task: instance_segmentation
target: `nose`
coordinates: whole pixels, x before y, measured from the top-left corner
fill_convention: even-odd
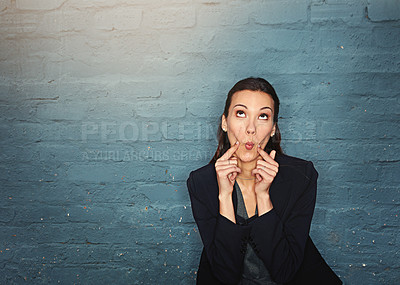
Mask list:
[[[255,134],[255,125],[253,121],[251,120],[250,120],[246,130],[247,134]]]

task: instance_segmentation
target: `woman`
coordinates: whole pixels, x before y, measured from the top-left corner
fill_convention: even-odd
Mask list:
[[[316,199],[316,184],[318,175],[311,162],[284,155],[279,143],[281,139],[278,124],[279,100],[272,86],[263,78],[248,78],[237,82],[228,94],[218,133],[219,144],[214,156],[208,165],[191,172],[187,182],[194,218],[197,224],[204,246],[197,276],[197,284],[341,284],[340,280],[324,261],[309,237],[310,226]]]

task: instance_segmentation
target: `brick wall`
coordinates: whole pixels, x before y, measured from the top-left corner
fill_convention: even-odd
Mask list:
[[[320,174],[317,204],[311,234],[321,253],[346,284],[395,284],[400,278],[398,261],[399,235],[399,186],[400,2],[395,0],[298,0],[294,1],[144,0],[129,1],[119,0],[0,0],[0,276],[0,284],[41,283],[81,284],[116,283],[145,284],[194,284],[202,241],[193,220],[185,182],[190,171],[208,163],[216,147],[215,131],[227,92],[237,80],[250,76],[263,76],[275,86],[282,103],[280,124],[285,153],[313,161]]]

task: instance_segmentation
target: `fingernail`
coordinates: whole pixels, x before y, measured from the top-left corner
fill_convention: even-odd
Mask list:
[[[258,143],[258,147],[261,148],[261,145],[259,144]]]
[[[239,144],[239,142],[237,140],[235,144]]]

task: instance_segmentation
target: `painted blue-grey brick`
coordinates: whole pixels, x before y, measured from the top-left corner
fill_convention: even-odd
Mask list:
[[[399,20],[400,18],[400,5],[399,1],[395,0],[370,0],[367,7],[368,9],[368,17],[373,21],[382,21]]]
[[[252,8],[251,18],[258,24],[264,24],[262,25],[273,24],[290,24],[298,22],[305,22],[307,19],[307,11],[308,1],[298,0],[300,1],[273,1],[267,2],[259,1],[255,2]]]
[[[144,21],[143,25],[150,28],[155,29],[162,29],[189,28],[194,26],[196,21],[196,12],[194,7],[186,7],[185,6],[178,8],[164,8],[148,10],[144,11],[143,20]]]
[[[208,6],[203,6],[198,10],[197,17],[197,21],[198,25],[203,27],[234,26],[241,26],[246,25],[249,21],[249,15],[247,11],[251,11],[247,5],[233,5],[229,6],[215,5],[206,5]],[[232,13],[238,16],[232,17]]]
[[[319,3],[311,5],[311,22],[315,23],[319,23],[329,21],[336,23],[337,22],[342,22],[354,24],[358,24],[362,22],[364,17],[364,13],[365,7],[360,3],[353,3],[350,1],[343,1],[345,2],[332,4],[328,3]]]
[[[227,92],[237,80],[250,76],[263,76],[272,83],[281,99],[280,124],[283,148],[287,154],[311,160],[319,173],[317,201],[311,231],[312,238],[328,263],[346,284],[395,284],[400,277],[397,262],[399,219],[399,100],[400,96],[399,63],[399,3],[394,0],[372,1],[327,0],[265,1],[176,0],[170,1],[48,1],[6,0],[0,4],[0,284],[102,283],[141,284],[194,284],[202,246],[200,235],[193,219],[186,183],[189,172],[208,163],[217,148],[216,134]]]

